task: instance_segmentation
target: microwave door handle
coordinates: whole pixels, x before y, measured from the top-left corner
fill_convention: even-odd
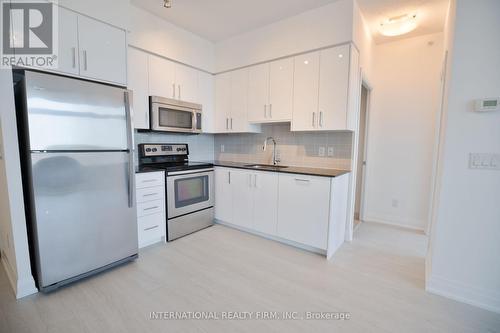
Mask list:
[[[197,119],[196,112],[192,112],[192,119],[193,119],[192,124],[193,128],[192,126],[193,131],[196,131],[197,129]]]

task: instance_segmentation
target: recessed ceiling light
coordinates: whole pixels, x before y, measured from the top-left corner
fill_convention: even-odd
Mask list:
[[[164,7],[167,8],[171,8],[172,6],[172,0],[164,0]]]
[[[380,33],[385,36],[395,36],[402,35],[414,30],[417,27],[416,14],[406,14],[390,18],[380,23]]]
[[[305,59],[304,64],[308,65],[306,64],[309,64],[309,62],[310,61],[306,60]]]
[[[338,54],[339,59],[340,58],[343,58],[343,54]]]

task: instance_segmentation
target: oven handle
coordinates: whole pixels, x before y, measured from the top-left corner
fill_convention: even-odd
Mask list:
[[[193,175],[207,173],[212,172],[215,170],[210,168],[211,169],[206,169],[190,170],[173,172],[169,172],[167,175],[167,177],[173,176],[184,175]]]

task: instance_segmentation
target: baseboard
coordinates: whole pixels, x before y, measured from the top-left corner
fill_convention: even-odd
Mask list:
[[[416,225],[423,225],[422,221],[409,221],[411,220],[404,221],[404,219],[395,219],[387,216],[373,215],[366,214],[362,220],[364,222],[372,222],[389,225],[398,227],[410,230],[419,231],[425,234],[426,228]],[[409,223],[402,223],[398,221],[403,221]]]
[[[18,299],[37,293],[38,289],[36,288],[34,280],[32,276],[27,277],[22,279],[18,279],[15,274],[5,256],[2,256],[1,259],[3,266],[16,298]]]
[[[457,301],[481,308],[493,312],[500,313],[500,294],[498,291],[488,290],[489,291],[461,283],[457,281],[452,281],[435,275],[430,277],[426,283],[426,291],[430,293],[445,297]]]

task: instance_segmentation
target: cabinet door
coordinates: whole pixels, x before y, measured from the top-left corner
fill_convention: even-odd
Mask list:
[[[225,73],[217,75],[216,74],[215,81],[215,129],[217,133],[224,133],[229,132],[229,117],[231,106],[231,73]]]
[[[277,232],[280,237],[317,248],[326,250],[327,245],[330,193],[330,178],[322,177],[315,177],[299,175],[288,175],[280,174],[279,179],[278,224]]]
[[[133,48],[128,47],[128,52],[128,89],[133,90],[133,120],[134,128],[139,129],[150,129],[149,114],[149,99],[148,80],[149,82],[148,73],[148,54]]]
[[[270,102],[268,114],[272,121],[290,121],[292,117],[293,88],[294,82],[294,58],[288,58],[286,59],[278,60],[270,63]]]
[[[175,98],[176,88],[174,82],[174,63],[166,59],[157,56],[149,55],[149,59],[148,63],[149,69],[149,94],[152,96],[157,96],[167,98]]]
[[[269,112],[269,63],[253,66],[249,68],[248,91],[248,121],[253,122],[265,122],[270,119]]]
[[[78,21],[77,14],[62,7],[58,7],[59,22],[58,23],[59,30],[58,51],[58,70],[62,72],[78,75],[79,73],[79,64],[78,57],[79,59],[78,44]]]
[[[101,22],[79,15],[78,18],[78,32],[80,56],[80,75],[86,77],[109,81],[123,85],[127,83],[126,72],[127,65],[126,58],[127,51],[126,38],[126,32],[122,30]]]
[[[215,80],[213,75],[199,71],[198,74],[198,101],[202,106],[202,131],[205,133],[215,133],[215,122],[214,103],[215,87],[214,82]]]
[[[232,223],[233,207],[232,182],[232,174],[231,169],[223,168],[215,168],[214,174],[215,186],[215,218],[221,221],[225,222]]]
[[[247,103],[248,81],[248,69],[242,69],[231,72],[231,88],[230,92],[231,100],[231,108],[229,120],[229,127],[232,132],[243,132],[247,131],[248,127],[247,109],[248,101]]]
[[[233,169],[231,172],[231,180],[233,204],[233,216],[232,223],[242,227],[251,229],[253,226],[253,212],[254,208],[253,203],[253,193],[252,186],[253,174],[249,171]]]
[[[319,81],[319,52],[314,52],[295,57],[294,85],[293,102],[293,118],[291,127],[293,131],[304,131],[316,129],[318,122],[318,103]]]
[[[320,58],[320,72],[319,95],[319,109],[318,128],[321,130],[347,130],[347,109],[348,93],[349,71],[349,44],[321,51]]]
[[[198,102],[198,71],[185,65],[175,64],[175,75],[176,93],[175,98],[184,101],[196,103]]]
[[[256,172],[253,175],[254,196],[253,194],[254,204],[254,211],[253,228],[257,231],[271,235],[276,235],[277,229],[278,207],[278,174],[270,172]]]

